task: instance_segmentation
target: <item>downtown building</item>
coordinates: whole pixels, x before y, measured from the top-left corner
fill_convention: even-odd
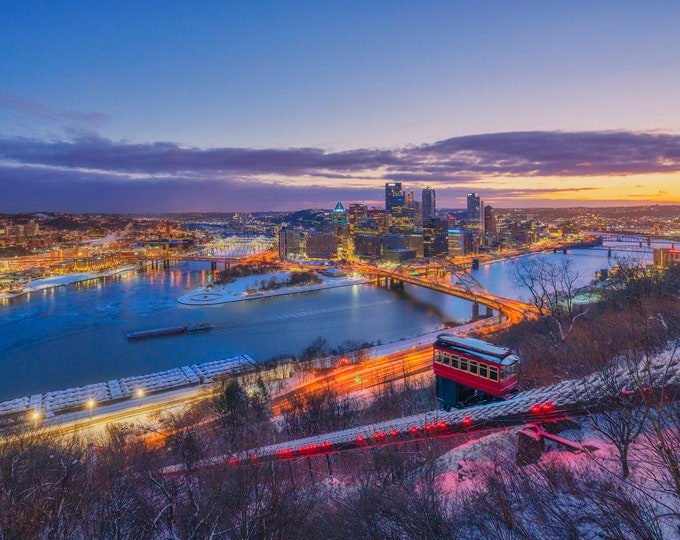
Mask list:
[[[444,255],[448,254],[448,233],[449,229],[447,220],[434,218],[424,221],[423,228],[423,244],[425,257],[435,257],[439,255]]]
[[[301,230],[284,227],[278,232],[278,247],[279,259],[282,261],[298,260],[306,256],[305,247],[306,233]]]
[[[481,199],[477,193],[467,193],[467,220],[482,220],[482,203]]]
[[[422,207],[422,221],[424,222],[428,220],[436,217],[436,201],[435,190],[428,187],[422,190],[421,209]]]
[[[680,250],[669,248],[658,248],[653,250],[653,258],[654,266],[658,268],[663,268],[667,269],[676,266],[680,266]]]
[[[405,207],[405,197],[401,183],[385,183],[385,209],[387,214],[391,214],[393,209],[399,207]]]
[[[415,228],[415,213],[413,196],[413,192],[405,193],[402,188],[402,183],[385,183],[385,209],[387,217],[387,222],[389,233],[407,235],[413,232]]]
[[[306,257],[309,259],[335,259],[338,255],[338,246],[339,244],[337,235],[332,233],[311,231],[308,235],[306,241]]]

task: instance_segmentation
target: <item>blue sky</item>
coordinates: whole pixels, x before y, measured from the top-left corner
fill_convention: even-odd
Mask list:
[[[0,2],[0,195],[0,211],[42,210],[103,211],[263,210],[318,206],[363,199],[380,202],[384,181],[399,179],[418,191],[429,184],[437,190],[439,206],[462,206],[465,192],[476,191],[498,206],[637,204],[644,202],[680,202],[680,69],[680,5],[676,2],[522,2],[501,1],[401,2],[21,2]],[[230,195],[216,200],[215,193]]]

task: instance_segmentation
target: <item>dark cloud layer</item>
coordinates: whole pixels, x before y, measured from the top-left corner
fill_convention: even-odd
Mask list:
[[[315,148],[268,149],[230,148],[207,149],[184,147],[168,142],[141,144],[111,141],[97,136],[84,137],[68,141],[50,141],[15,138],[0,139],[0,211],[51,209],[79,211],[165,211],[261,209],[323,204],[338,200],[380,199],[383,181],[427,182],[443,192],[458,193],[481,179],[489,180],[496,176],[565,177],[667,173],[680,171],[680,134],[618,132],[519,132],[487,134],[453,138],[425,145],[393,149],[359,149],[341,152],[330,152]],[[484,191],[515,197],[522,195],[507,189],[488,190]],[[555,193],[553,189],[542,189],[545,194]],[[344,187],[349,182],[358,187]]]
[[[47,210],[69,212],[98,212],[111,213],[128,212],[145,213],[149,212],[238,211],[295,208],[324,207],[331,201],[361,198],[370,200],[377,193],[374,188],[356,189],[316,186],[303,186],[297,187],[232,180],[197,180],[189,182],[174,178],[124,182],[108,176],[89,173],[74,174],[70,171],[53,171],[48,174],[35,169],[7,168],[0,167],[0,211],[10,212]]]

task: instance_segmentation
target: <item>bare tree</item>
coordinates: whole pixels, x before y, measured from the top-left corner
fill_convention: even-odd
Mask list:
[[[644,435],[646,451],[644,452],[645,472],[664,495],[672,497],[674,503],[669,508],[677,523],[680,523],[680,361],[678,343],[665,355],[667,356],[654,359],[646,366],[649,372],[648,378],[656,384],[648,386],[649,390],[643,392],[642,396],[649,411],[649,418]]]
[[[538,257],[523,257],[516,260],[514,271],[514,280],[516,284],[526,289],[531,296],[531,300],[538,310],[541,316],[549,318],[552,322],[556,333],[551,326],[549,332],[554,342],[563,342],[573,329],[575,321],[587,313],[589,309],[581,310],[576,309],[575,299],[578,292],[576,285],[581,275],[573,267],[570,259],[563,259],[559,262],[552,262]]]
[[[560,538],[577,540],[581,538],[619,538],[649,540],[664,540],[663,530],[659,524],[660,518],[658,506],[633,487],[604,472],[586,467],[573,468],[566,463],[545,461],[533,466],[503,470],[502,475],[495,471],[489,471],[482,489],[472,493],[465,504],[470,517],[468,523],[484,537],[512,539]]]
[[[294,437],[303,437],[330,431],[342,430],[350,427],[359,417],[358,405],[355,399],[347,396],[340,396],[328,385],[320,392],[313,394],[294,394],[289,397],[287,406],[283,408],[282,412],[284,428],[288,434]]]
[[[595,405],[592,411],[591,423],[594,429],[598,432],[617,449],[622,478],[626,479],[630,474],[629,451],[631,446],[644,431],[646,422],[649,417],[649,410],[641,398],[639,391],[644,384],[642,380],[643,375],[638,370],[640,361],[633,351],[629,351],[622,362],[624,367],[608,365],[600,369],[596,377],[590,380],[584,389],[586,394],[590,396]]]

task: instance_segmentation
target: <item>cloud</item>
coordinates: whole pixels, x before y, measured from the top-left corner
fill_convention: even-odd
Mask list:
[[[489,174],[545,176],[598,176],[602,175],[677,172],[680,168],[680,135],[649,133],[610,131],[610,132],[515,132],[478,135],[454,138],[417,148],[415,154],[421,157],[430,156],[436,167],[459,167],[470,172]]]
[[[289,209],[328,206],[328,201],[351,200],[358,196],[369,200],[377,194],[373,187],[344,189],[333,186],[302,186],[296,187],[229,180],[216,180],[204,179],[189,181],[179,178],[167,178],[138,181],[120,181],[119,177],[98,173],[84,172],[74,175],[72,171],[56,170],[47,175],[40,169],[17,167],[0,167],[0,211],[12,213],[37,209],[68,212],[131,213],[209,211],[236,211],[278,209]]]
[[[67,134],[74,135],[91,133],[109,121],[110,117],[106,114],[95,112],[76,111],[64,112],[58,111],[46,103],[17,96],[4,91],[0,90],[0,108],[28,118],[32,121],[45,121],[60,126]]]
[[[224,172],[250,175],[267,174],[278,174],[288,176],[297,176],[305,174],[317,174],[321,171],[345,172],[369,170],[388,165],[395,166],[399,163],[391,151],[375,150],[359,150],[346,152],[330,153],[315,148],[263,149],[234,148],[204,149],[180,146],[174,143],[160,142],[145,144],[115,143],[101,137],[85,137],[72,141],[40,141],[21,138],[0,140],[0,157],[28,165],[46,165],[64,167],[109,170],[131,173],[170,174],[193,171],[199,174]]]
[[[93,136],[66,141],[45,141],[17,138],[0,140],[0,157],[25,164],[97,169],[130,173],[171,174],[193,171],[199,173],[277,174],[286,176],[321,175],[326,171],[331,178],[343,173],[363,171],[381,172],[385,179],[416,176],[434,181],[447,181],[453,178],[477,178],[490,175],[569,176],[677,172],[680,168],[680,135],[652,133],[616,132],[564,133],[560,132],[513,132],[452,138],[432,144],[396,149],[360,149],[341,152],[330,152],[315,148],[264,149],[234,148],[205,149],[181,146],[170,142],[139,144],[116,142]]]
[[[367,148],[336,152],[313,148],[262,149],[242,148],[201,148],[181,146],[170,141],[143,144],[115,141],[91,134],[64,140],[53,141],[12,137],[0,138],[0,211],[17,211],[11,209],[65,209],[70,205],[78,211],[154,211],[274,209],[289,208],[302,203],[324,205],[339,200],[381,200],[384,181],[396,181],[436,187],[439,193],[462,196],[467,189],[484,190],[486,198],[511,198],[584,192],[582,187],[538,187],[539,180],[562,177],[567,184],[574,179],[594,176],[675,173],[680,172],[680,135],[643,132],[543,132],[535,131],[485,134],[452,138],[430,144],[389,149]],[[53,114],[42,104],[15,100],[11,106],[28,108],[35,114]],[[534,187],[520,189],[504,187],[512,177],[533,179]],[[0,94],[0,105],[8,100],[7,95]]]

